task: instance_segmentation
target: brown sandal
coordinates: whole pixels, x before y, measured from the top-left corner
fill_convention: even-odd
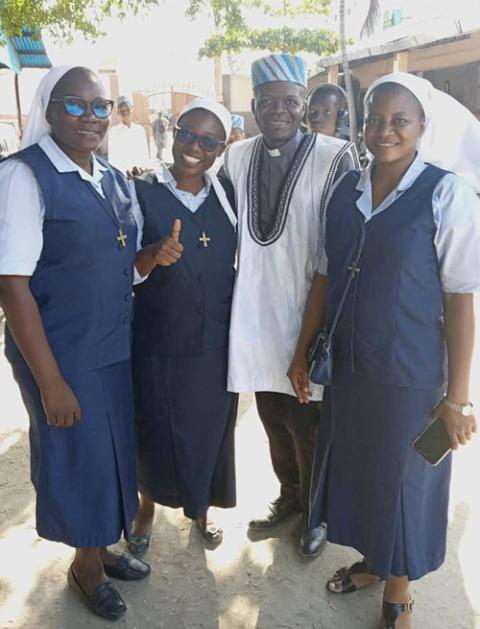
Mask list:
[[[354,592],[367,586],[357,587],[351,578],[352,575],[361,574],[372,574],[369,569],[365,560],[363,560],[353,564],[349,568],[343,567],[336,571],[332,577],[327,582],[326,586],[328,591],[335,594],[345,594]],[[340,584],[342,589],[332,589],[333,584]]]

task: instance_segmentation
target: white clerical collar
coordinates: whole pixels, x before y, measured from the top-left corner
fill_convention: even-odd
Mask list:
[[[280,147],[271,149],[263,142],[269,156],[275,158],[280,157],[287,154],[294,153],[298,145],[301,140],[302,136],[301,132],[297,130],[297,133],[288,141]]]
[[[77,171],[81,178],[99,188],[104,172],[108,169],[101,165],[92,153],[92,175],[80,167],[63,152],[50,135],[46,134],[41,139],[38,144],[47,156],[59,173],[73,172]]]

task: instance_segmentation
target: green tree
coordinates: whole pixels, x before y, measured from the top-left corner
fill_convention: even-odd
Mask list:
[[[332,54],[338,50],[339,40],[336,34],[324,29],[295,28],[287,26],[276,28],[258,29],[250,27],[247,23],[244,15],[245,9],[258,8],[271,17],[297,17],[303,15],[316,15],[328,13],[329,0],[283,0],[280,6],[271,4],[262,0],[190,0],[187,15],[193,19],[203,10],[208,9],[212,12],[214,19],[214,34],[206,40],[199,52],[200,57],[205,57],[219,59],[223,53],[234,54],[246,49],[263,49],[272,51],[309,52],[320,54]]]
[[[40,29],[47,31],[57,39],[71,43],[76,32],[81,33],[93,39],[103,34],[102,27],[102,22],[106,17],[113,16],[122,18],[131,13],[136,13],[141,9],[158,4],[162,0],[0,0],[0,25],[5,34],[9,36],[20,35],[24,26],[34,26]]]

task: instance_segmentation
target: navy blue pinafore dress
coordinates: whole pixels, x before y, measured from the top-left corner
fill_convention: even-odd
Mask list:
[[[136,485],[133,416],[133,400],[130,363],[131,333],[132,282],[137,230],[131,210],[131,198],[127,183],[121,174],[102,161],[107,170],[102,179],[106,200],[75,172],[59,173],[39,146],[34,145],[13,156],[28,164],[38,181],[45,204],[42,253],[30,281],[30,289],[37,303],[48,340],[63,377],[76,395],[80,405],[82,417],[72,428],[59,428],[48,425],[38,389],[30,370],[6,326],[5,353],[11,365],[30,419],[31,477],[37,493],[36,518],[38,535],[76,547],[100,547],[117,542],[123,531],[127,537],[138,508]],[[126,246],[121,246],[117,239],[119,227],[127,237]]]
[[[137,196],[144,216],[143,247],[170,235],[175,218],[182,219],[180,240],[185,250],[180,261],[169,267],[157,267],[146,281],[135,287],[133,366],[137,447],[137,477],[140,491],[156,503],[172,507],[182,507],[186,516],[195,519],[204,515],[209,506],[232,507],[236,504],[234,446],[234,431],[238,396],[227,391],[228,332],[235,270],[236,234],[213,189],[200,208],[193,214],[152,174],[136,181]],[[199,238],[203,230],[210,239],[206,247]]]
[[[451,457],[447,457],[438,467],[431,467],[410,445],[431,419],[431,411],[444,394],[446,378],[443,321],[443,296],[434,241],[435,229],[432,208],[433,191],[446,172],[429,164],[412,186],[388,208],[367,223],[355,204],[360,192],[355,189],[360,174],[352,170],[340,183],[328,207],[326,238],[328,265],[327,319],[331,321],[336,311],[359,242],[364,238],[365,243],[334,339],[334,373],[331,387],[327,390],[318,435],[313,481],[310,526],[317,526],[322,519],[328,521],[328,539],[332,542],[353,547],[364,555],[369,569],[384,580],[393,575],[417,579],[441,566],[445,556]]]

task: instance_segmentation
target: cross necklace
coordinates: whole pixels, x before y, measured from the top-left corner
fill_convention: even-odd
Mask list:
[[[205,226],[207,215],[208,207],[204,207],[204,214],[201,220],[201,227],[200,235],[198,239],[198,248],[208,248],[211,238],[207,234],[205,230]],[[198,225],[200,222],[197,218],[193,212],[192,217],[193,219]]]
[[[208,247],[208,243],[210,242],[211,238],[207,236],[204,229],[202,229],[201,235],[198,240],[203,243],[203,247]]]
[[[118,231],[117,241],[119,242],[119,247],[123,247],[122,248],[126,247],[127,241],[127,235],[123,232],[122,228],[117,225]]]

